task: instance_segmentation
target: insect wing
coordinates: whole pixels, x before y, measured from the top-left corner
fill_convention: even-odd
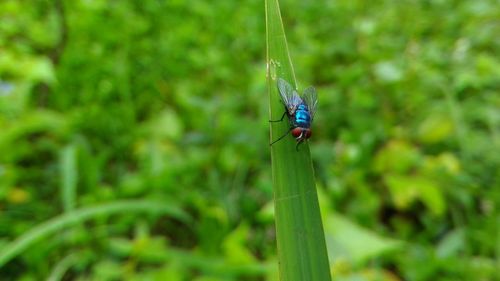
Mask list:
[[[279,78],[278,81],[278,87],[281,98],[283,102],[288,110],[289,114],[293,115],[295,112],[296,108],[302,101],[302,100],[295,89],[291,86],[288,82],[281,78]]]
[[[305,103],[308,107],[310,115],[311,115],[311,119],[314,119],[314,115],[316,111],[317,104],[318,98],[317,100],[317,95],[316,91],[314,87],[311,86],[305,89],[302,97]]]

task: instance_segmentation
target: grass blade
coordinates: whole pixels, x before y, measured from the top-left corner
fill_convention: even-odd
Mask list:
[[[96,217],[118,213],[130,214],[137,212],[164,213],[185,221],[189,220],[187,216],[182,210],[172,206],[169,206],[164,203],[135,200],[129,200],[105,204],[97,206],[83,208],[68,212],[47,221],[33,228],[12,242],[4,246],[0,251],[0,268],[27,248],[43,238],[49,236],[70,226]]]
[[[64,211],[70,211],[74,209],[76,205],[76,190],[78,174],[76,154],[76,149],[75,145],[67,145],[62,151],[60,157],[61,181],[61,190],[62,200]]]
[[[79,256],[77,253],[73,253],[65,257],[58,263],[57,264],[52,271],[46,281],[58,281],[63,280],[63,278],[65,274],[71,267],[72,266],[77,263]]]
[[[293,137],[288,136],[271,147],[272,167],[274,194],[278,253],[280,264],[280,281],[307,280],[313,280],[324,281],[331,280],[324,233],[321,220],[312,164],[308,144],[302,144],[298,153],[295,148],[296,143]],[[279,97],[276,82],[276,78],[283,78],[296,87],[297,83],[289,54],[278,2],[277,0],[266,0],[267,65],[267,71],[268,91],[270,95],[270,114],[271,120],[279,119],[283,113],[284,109]],[[288,121],[271,123],[271,140],[275,140],[284,134],[289,128]]]

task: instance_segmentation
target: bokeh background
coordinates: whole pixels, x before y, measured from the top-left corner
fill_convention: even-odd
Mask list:
[[[143,0],[1,0],[0,5],[0,253],[29,231],[38,238],[0,267],[0,280],[193,280],[197,281],[234,280],[278,280],[273,214],[268,123],[268,97],[266,89],[264,1],[258,0],[233,1]],[[326,0],[316,1],[281,0],[281,8],[292,57],[300,88],[313,84],[319,90],[319,108],[310,142],[334,280],[497,280],[500,254],[499,230],[500,176],[500,4],[494,0],[458,1],[447,0],[397,1]],[[189,219],[165,213],[125,211],[98,215],[43,235],[43,224],[84,209],[130,200],[182,210]]]

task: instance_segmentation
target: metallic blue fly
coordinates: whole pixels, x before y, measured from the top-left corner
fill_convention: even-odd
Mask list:
[[[277,84],[281,99],[285,107],[285,111],[280,120],[272,120],[269,122],[281,122],[286,114],[288,116],[290,124],[290,129],[282,136],[273,142],[272,141],[271,145],[279,141],[291,132],[297,141],[296,149],[298,150],[300,144],[311,136],[312,132],[310,127],[313,121],[317,103],[317,96],[315,88],[311,86],[304,90],[304,91],[301,97],[297,92],[288,82],[281,78],[279,78]]]

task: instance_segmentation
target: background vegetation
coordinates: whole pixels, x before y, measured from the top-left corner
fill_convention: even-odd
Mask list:
[[[2,280],[175,280],[278,280],[273,218],[265,66],[264,1],[96,0],[2,0],[0,6],[0,274]],[[300,86],[316,85],[320,100],[311,147],[334,280],[498,280],[499,247],[500,159],[500,9],[496,0],[458,1],[360,1],[303,1],[281,0],[281,7],[291,52]]]

